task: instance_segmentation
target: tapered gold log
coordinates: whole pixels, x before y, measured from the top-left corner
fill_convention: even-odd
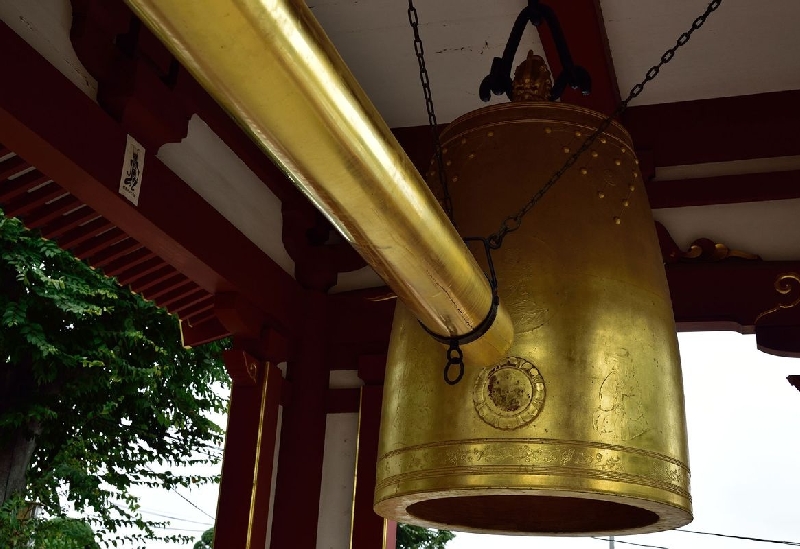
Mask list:
[[[426,326],[443,336],[467,334],[486,317],[493,299],[486,278],[435,199],[302,0],[126,0],[131,7],[222,106],[238,121],[349,241]],[[493,360],[502,355],[510,345],[513,331],[507,313],[502,308],[489,332],[464,349],[468,361]]]

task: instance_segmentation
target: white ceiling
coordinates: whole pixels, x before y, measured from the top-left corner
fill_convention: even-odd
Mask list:
[[[800,33],[796,32],[800,16],[800,0],[724,0],[721,6],[633,104],[652,104],[793,89],[800,89],[800,56],[784,54],[800,51]],[[311,0],[307,3],[390,127],[427,124],[427,119],[406,11],[407,3],[402,0]],[[478,85],[489,69],[493,57],[501,55],[515,17],[526,4],[526,0],[479,1],[415,0],[439,122],[448,122],[460,115],[483,105],[477,96]],[[706,8],[709,0],[600,0],[620,91],[625,95],[630,89]],[[536,31],[528,26],[518,53],[518,63],[529,49],[544,54]],[[550,5],[558,12],[558,2],[551,0]]]
[[[633,104],[654,104],[728,96],[736,96],[800,88],[800,34],[797,27],[800,22],[800,0],[724,0],[719,8],[644,92]],[[648,68],[655,64],[666,49],[673,46],[678,38],[706,8],[709,0],[600,0],[610,47],[620,89],[624,95],[641,80]]]
[[[72,20],[72,9],[69,0],[0,0],[0,19],[22,38],[75,85],[94,100],[97,93],[97,82],[81,64],[71,45],[70,38],[70,31]]]
[[[800,259],[800,199],[660,209],[653,211],[654,218],[665,226],[676,243],[682,250],[687,251],[693,242],[700,238],[708,238],[729,248],[759,255],[765,260],[771,261]]]
[[[307,3],[346,62],[390,127],[423,125],[428,123],[413,43],[413,34],[408,21],[407,2],[400,0],[309,0]],[[447,2],[440,0],[416,0],[426,61],[439,122],[449,122],[464,113],[485,105],[478,97],[479,84],[489,71],[493,57],[501,55],[515,18],[526,4],[526,0],[463,0]],[[529,26],[525,31],[518,53],[518,62],[522,62],[529,48],[541,54],[543,50],[537,32]],[[495,97],[494,102],[505,100]]]

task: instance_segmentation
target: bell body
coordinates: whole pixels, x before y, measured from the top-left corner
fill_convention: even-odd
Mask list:
[[[515,336],[507,357],[489,365],[467,359],[465,377],[454,387],[443,382],[445,350],[425,333],[411,314],[398,302],[391,340],[384,393],[375,503],[376,513],[393,520],[455,530],[517,534],[576,535],[639,533],[675,528],[691,521],[688,457],[681,369],[669,293],[651,213],[628,133],[614,123],[541,200],[493,255],[499,283],[499,294],[513,321]],[[457,224],[463,236],[490,235],[509,214],[517,211],[604,120],[602,114],[559,103],[532,102],[495,105],[467,114],[450,125],[441,138]]]

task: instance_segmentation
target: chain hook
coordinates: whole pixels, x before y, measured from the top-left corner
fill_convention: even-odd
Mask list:
[[[591,92],[591,77],[586,69],[574,63],[566,39],[554,10],[539,0],[529,0],[527,6],[522,9],[514,23],[502,57],[494,57],[489,74],[483,80],[479,88],[479,96],[485,103],[490,100],[491,94],[500,95],[504,94],[511,100],[512,82],[511,74],[513,61],[518,49],[525,28],[529,22],[538,30],[543,21],[548,26],[555,44],[562,70],[555,79],[551,94],[551,100],[558,100],[567,86],[581,91],[585,96]]]
[[[457,339],[451,339],[447,354],[448,360],[443,373],[444,379],[446,383],[452,386],[458,384],[464,376],[465,370],[463,359],[463,353]],[[458,372],[455,378],[450,378],[450,369],[454,366],[458,366]]]

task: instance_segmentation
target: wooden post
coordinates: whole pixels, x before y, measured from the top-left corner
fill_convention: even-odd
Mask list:
[[[292,384],[291,395],[283,414],[271,537],[271,548],[316,549],[316,542],[326,423],[326,400],[329,376],[328,332],[330,326],[328,316],[328,297],[319,290],[307,290],[304,295],[299,336],[295,340],[288,366],[287,380]]]
[[[282,379],[280,371],[270,363],[262,363],[244,351],[231,350],[224,353],[225,366],[232,379],[231,397],[226,437],[214,540],[214,548],[245,549],[264,548],[266,541],[271,482]]]
[[[359,375],[365,384],[361,389],[359,412],[359,425],[357,463],[356,468],[356,484],[354,498],[351,537],[351,549],[395,549],[395,537],[396,523],[386,520],[375,513],[373,509],[373,503],[375,487],[383,390],[383,382],[386,359],[386,355],[368,355],[359,358]]]

